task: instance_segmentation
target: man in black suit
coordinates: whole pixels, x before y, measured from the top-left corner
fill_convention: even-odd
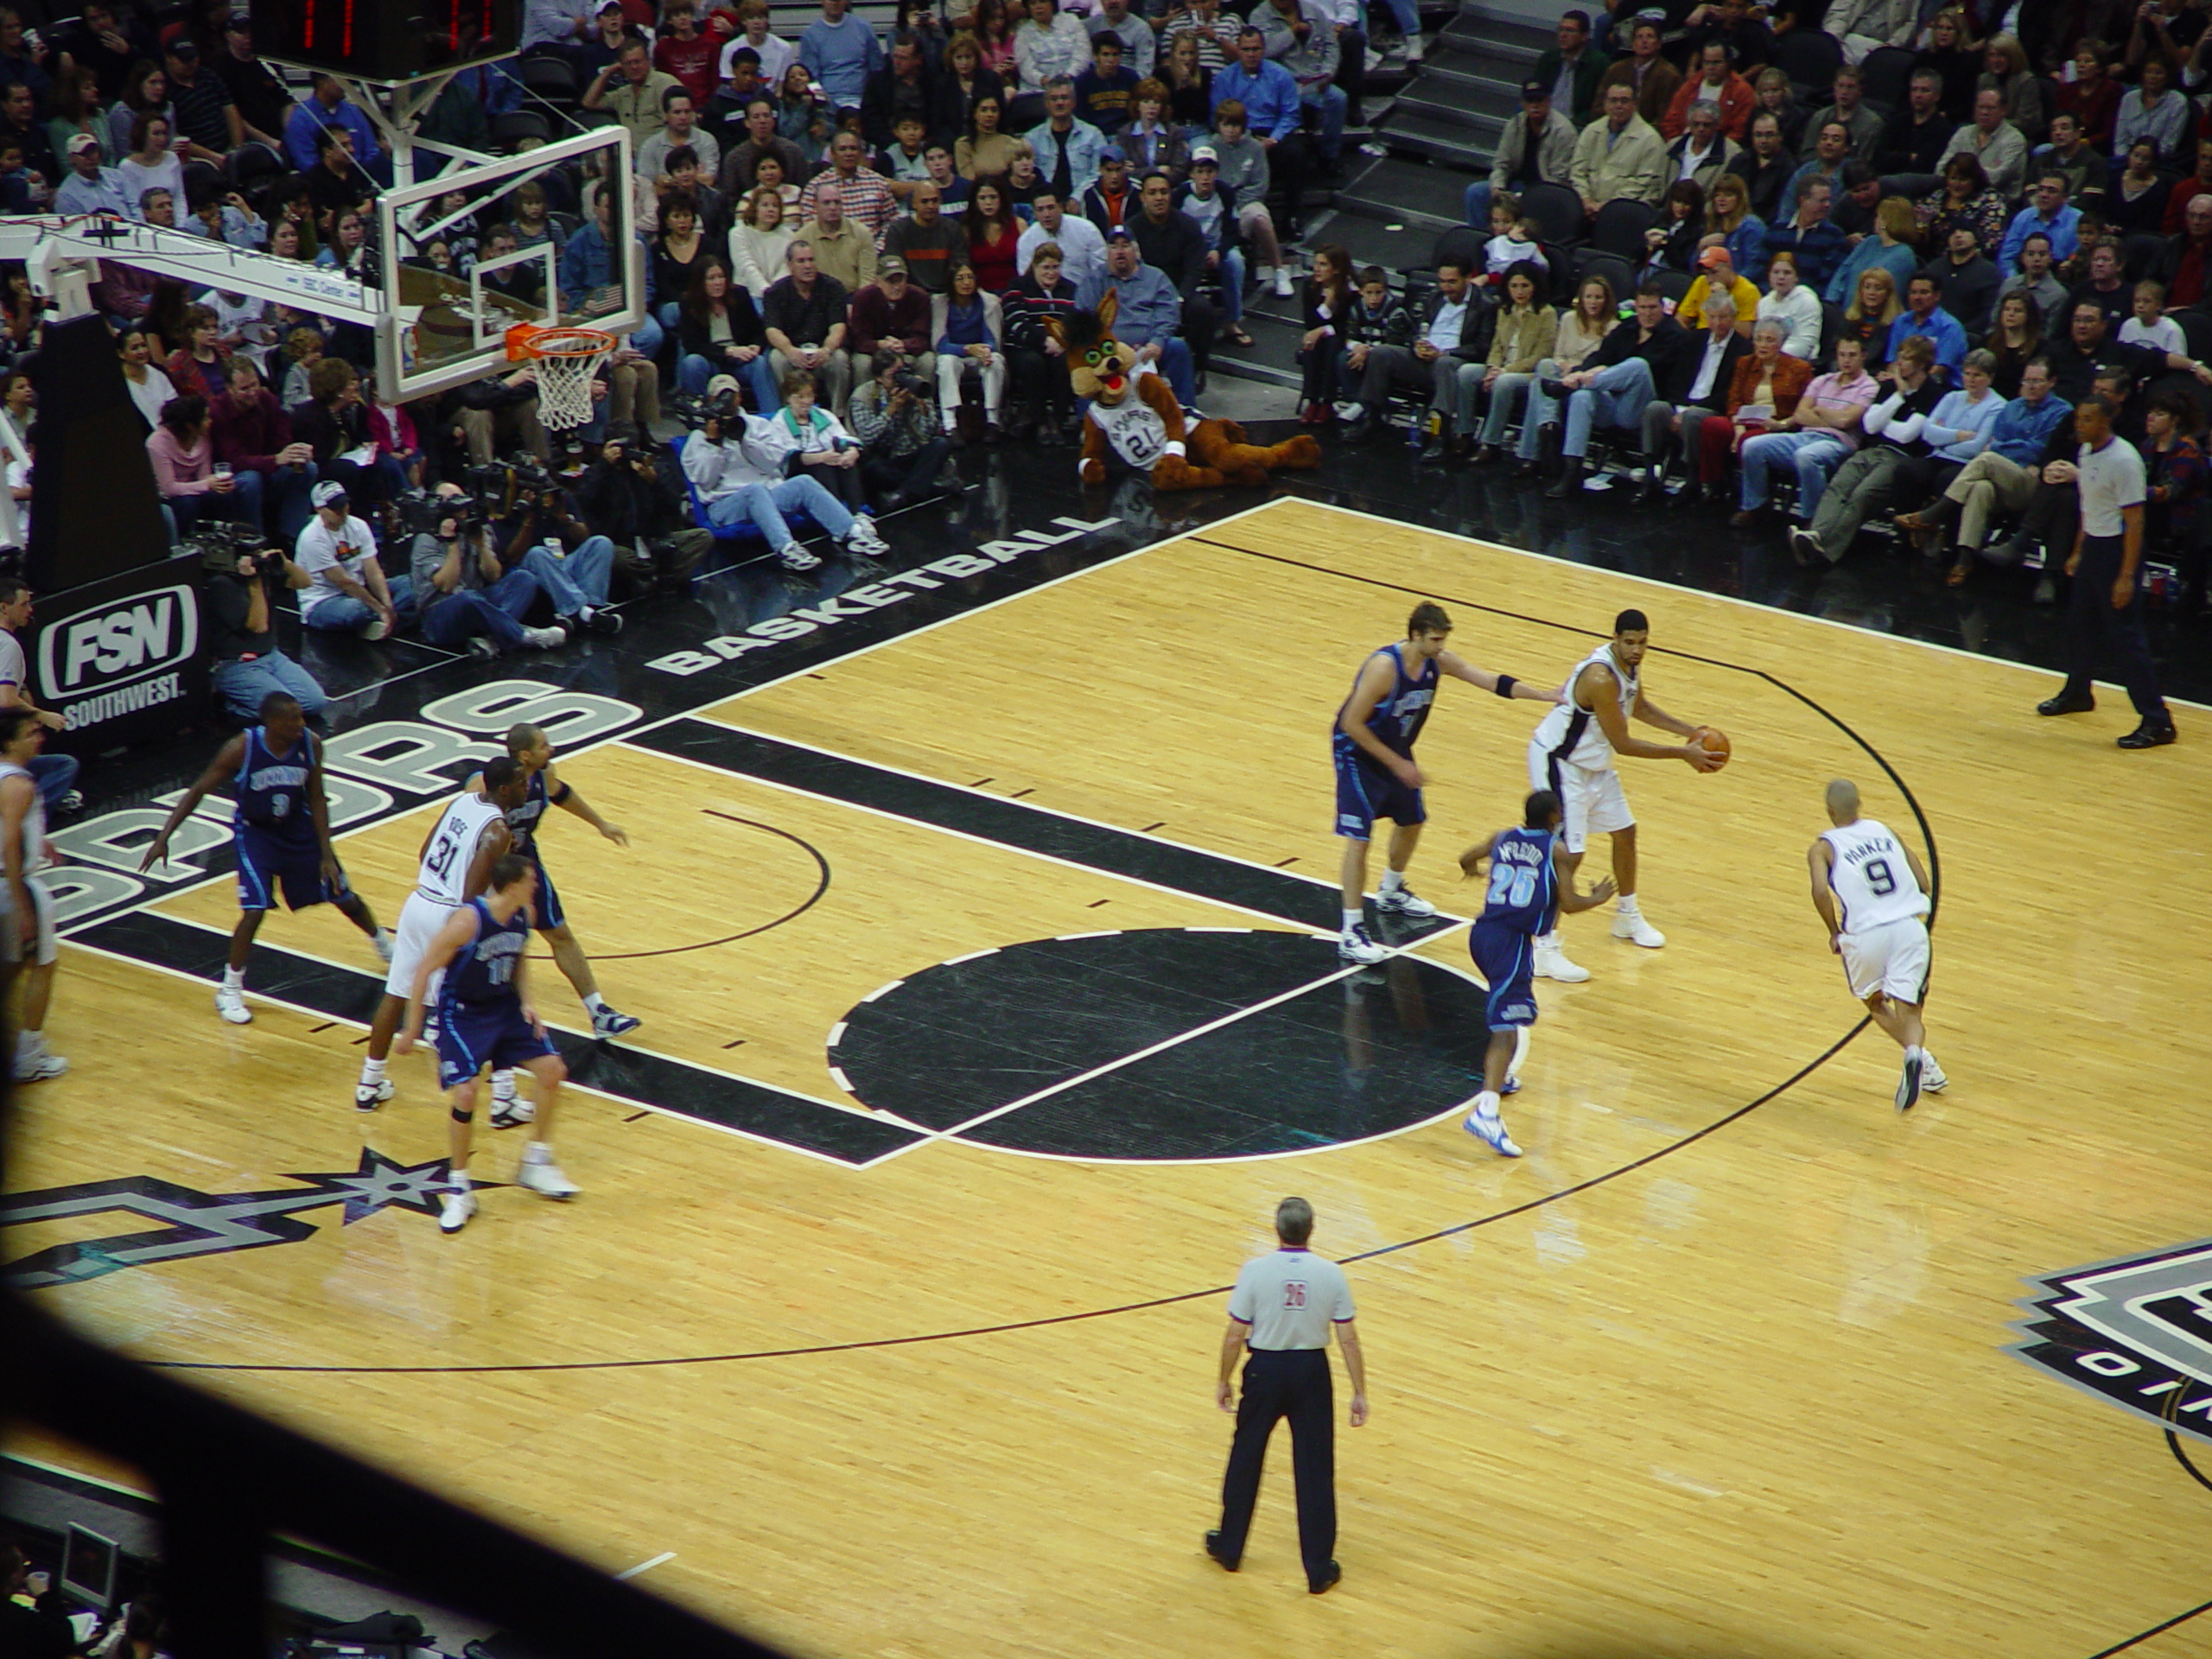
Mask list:
[[[1738,329],[1738,303],[1726,288],[1713,288],[1703,302],[1705,330],[1696,341],[1676,353],[1656,386],[1659,395],[1646,405],[1641,423],[1647,471],[1638,495],[1639,505],[1656,505],[1667,499],[1662,480],[1669,446],[1679,435],[1691,474],[1680,499],[1686,505],[1704,499],[1696,468],[1697,445],[1704,416],[1726,412],[1736,366],[1751,347]]]

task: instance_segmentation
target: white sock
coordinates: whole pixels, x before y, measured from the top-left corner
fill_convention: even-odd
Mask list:
[[[388,1063],[385,1059],[365,1058],[361,1077],[361,1084],[365,1086],[372,1086],[381,1083],[385,1077]]]
[[[43,1048],[42,1030],[25,1029],[19,1033],[17,1051],[19,1055],[28,1057],[38,1054]]]
[[[516,1077],[513,1069],[494,1070],[492,1077],[493,1101],[511,1101],[516,1098]]]
[[[525,1146],[522,1160],[527,1164],[549,1164],[552,1159],[552,1150],[549,1142],[541,1140],[530,1142]]]
[[[1483,1118],[1496,1118],[1499,1116],[1500,1095],[1486,1088],[1478,1095],[1475,1101],[1475,1112]]]
[[[1554,931],[1535,936],[1534,942],[1537,950],[1556,950],[1560,948],[1558,932]]]
[[[582,998],[582,1005],[588,1013],[596,1015],[605,1006],[601,996],[597,991],[585,995]]]
[[[245,973],[244,968],[233,969],[226,966],[223,976],[223,988],[232,991],[243,991]]]
[[[1635,916],[1640,913],[1637,897],[1633,893],[1619,894],[1617,903],[1617,912],[1624,916]]]
[[[1907,1046],[1904,1052],[1904,1059],[1909,1063],[1917,1058],[1925,1065],[1928,1057],[1924,1049],[1916,1046]]]
[[[1405,887],[1405,878],[1403,873],[1392,869],[1386,869],[1381,879],[1379,892],[1385,893],[1395,892]]]
[[[448,1188],[453,1191],[465,1192],[470,1191],[470,1182],[468,1175],[464,1168],[449,1171]]]
[[[1345,910],[1343,913],[1343,931],[1348,934],[1363,925],[1363,910]]]

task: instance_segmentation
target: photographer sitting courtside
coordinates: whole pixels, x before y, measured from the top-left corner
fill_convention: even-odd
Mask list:
[[[420,602],[419,631],[427,643],[448,647],[465,645],[474,654],[488,658],[515,649],[552,649],[567,642],[563,626],[527,627],[521,622],[543,592],[539,582],[526,568],[503,563],[478,504],[456,492],[436,501],[441,515],[435,529],[416,534],[410,548],[410,581]]]
[[[606,535],[595,534],[573,513],[564,492],[549,474],[517,469],[511,512],[496,530],[505,542],[499,560],[505,568],[526,569],[547,596],[562,626],[571,637],[587,632],[612,636],[620,631],[623,619],[606,607],[614,555],[613,543]]]
[[[257,721],[263,699],[277,691],[294,697],[309,721],[320,719],[328,697],[309,671],[282,652],[276,636],[269,583],[277,580],[294,592],[306,588],[311,578],[277,546],[243,553],[226,545],[210,550],[206,559],[203,615],[213,655],[213,685],[228,715],[244,724]]]
[[[813,477],[784,477],[785,462],[795,446],[772,421],[743,413],[736,405],[736,383],[731,377],[717,376],[709,385],[709,403],[698,429],[687,439],[682,453],[683,470],[696,489],[710,524],[732,528],[748,522],[760,530],[786,569],[808,571],[819,566],[820,558],[799,544],[790,531],[785,513],[803,510],[851,553],[871,559],[888,550],[868,517],[851,513]]]
[[[862,445],[860,465],[866,493],[889,512],[941,493],[958,494],[957,487],[944,491],[938,482],[952,448],[931,405],[926,381],[905,365],[900,352],[884,346],[872,359],[873,378],[853,394],[849,412],[854,433]]]

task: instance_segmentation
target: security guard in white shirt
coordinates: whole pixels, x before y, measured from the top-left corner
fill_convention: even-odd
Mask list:
[[[1224,1483],[1222,1525],[1206,1535],[1205,1549],[1225,1570],[1237,1571],[1255,1507],[1268,1443],[1278,1419],[1290,1421],[1301,1556],[1312,1593],[1325,1593],[1342,1576],[1332,1554],[1337,1528],[1333,1480],[1332,1380],[1325,1351],[1332,1325],[1338,1332],[1353,1393],[1349,1420],[1355,1428],[1368,1420],[1363,1365],[1348,1282],[1339,1266],[1307,1250],[1314,1213],[1306,1200],[1292,1196],[1279,1205],[1274,1221],[1281,1248],[1244,1266],[1231,1294],[1216,1395],[1221,1409],[1236,1414],[1236,1427]],[[1232,1404],[1232,1377],[1240,1350],[1248,1350],[1241,1402]]]

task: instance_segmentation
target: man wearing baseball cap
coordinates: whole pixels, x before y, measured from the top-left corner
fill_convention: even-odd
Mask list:
[[[245,138],[278,151],[283,148],[281,136],[293,101],[289,89],[254,52],[249,10],[238,5],[224,22],[220,50],[215,53],[208,68],[226,89],[242,119]]]
[[[1704,303],[1708,294],[1716,291],[1728,293],[1737,304],[1737,332],[1749,338],[1755,318],[1759,297],[1758,290],[1745,277],[1734,272],[1727,249],[1716,238],[1698,256],[1697,275],[1675,309],[1675,320],[1692,332],[1703,332]]]
[[[55,194],[54,207],[56,213],[71,215],[105,213],[122,218],[133,217],[120,174],[113,168],[104,166],[100,143],[94,135],[79,131],[68,140],[66,154],[70,172]]]
[[[386,577],[378,562],[374,536],[365,521],[352,516],[345,486],[333,479],[316,483],[310,496],[315,515],[302,531],[296,545],[295,562],[310,580],[298,595],[302,626],[323,632],[353,632],[380,640],[415,619],[416,603],[407,576]]]
[[[1191,409],[1195,400],[1192,359],[1188,343],[1179,335],[1182,313],[1181,297],[1173,284],[1160,271],[1146,264],[1128,226],[1117,225],[1105,233],[1108,266],[1103,276],[1094,276],[1081,284],[1078,302],[1084,309],[1096,310],[1109,291],[1118,297],[1113,334],[1134,349],[1138,369],[1154,365],[1168,380],[1183,408]]]
[[[1509,120],[1498,143],[1490,178],[1468,186],[1464,199],[1466,223],[1485,232],[1489,230],[1489,204],[1496,194],[1522,193],[1535,183],[1548,183],[1568,187],[1577,133],[1572,124],[1553,110],[1551,85],[1546,80],[1533,79],[1523,83],[1521,89],[1522,111]]]

